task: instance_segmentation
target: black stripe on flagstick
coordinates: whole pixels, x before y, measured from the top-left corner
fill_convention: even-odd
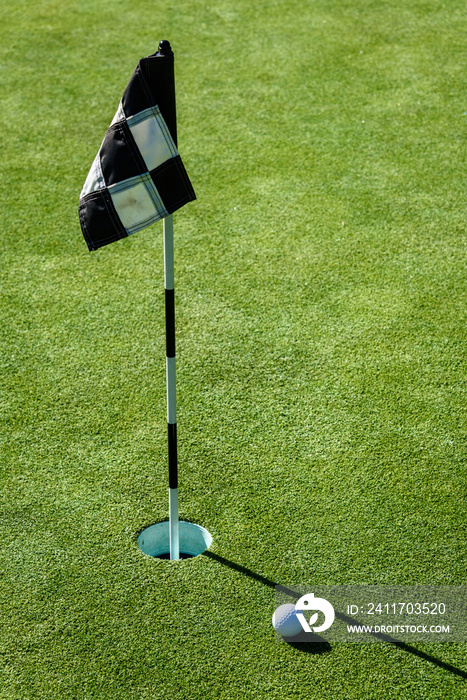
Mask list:
[[[168,423],[168,447],[169,469],[169,488],[178,488],[177,452],[177,424],[172,424]]]
[[[175,308],[174,289],[165,289],[165,296],[166,340],[166,353],[167,357],[171,358],[175,357]]]

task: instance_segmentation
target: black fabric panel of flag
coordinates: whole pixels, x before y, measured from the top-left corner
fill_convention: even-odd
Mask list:
[[[143,111],[148,108],[152,107],[156,103],[149,87],[142,73],[141,67],[142,59],[139,63],[124,92],[122,98],[122,105],[125,116],[128,118]]]
[[[139,67],[141,69],[139,74],[143,88],[149,92],[153,100],[153,104],[157,104],[172,136],[173,141],[177,146],[176,108],[174,76],[173,64],[174,60],[173,53],[163,57],[161,62],[161,56],[151,56],[141,59]]]
[[[126,121],[119,121],[114,124],[108,129],[100,150],[100,156],[102,171],[106,185],[109,186],[139,175],[143,174],[147,172],[147,168],[136,144]]]
[[[89,250],[95,250],[103,246],[116,241],[128,235],[118,216],[107,188],[102,190],[93,192],[87,195],[80,201],[79,210],[79,214],[82,230]],[[98,231],[98,237],[95,235]]]
[[[149,173],[168,213],[172,213],[185,204],[196,199],[196,196],[183,164],[179,155],[173,157]]]

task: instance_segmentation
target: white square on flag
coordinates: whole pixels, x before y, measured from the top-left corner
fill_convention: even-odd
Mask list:
[[[150,178],[134,178],[134,179],[119,183],[108,188],[109,193],[120,220],[127,230],[131,231],[133,227],[139,228],[143,224],[148,224],[166,215],[164,206]]]
[[[166,126],[162,119],[159,111],[157,107],[150,110],[146,110],[134,117],[127,118],[127,122],[134,139],[149,171],[153,170],[174,156],[177,152],[172,140]]]

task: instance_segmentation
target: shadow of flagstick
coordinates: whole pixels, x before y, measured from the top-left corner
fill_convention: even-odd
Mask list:
[[[384,634],[374,633],[374,636],[381,640],[394,644],[398,648],[433,664],[447,671],[463,678],[467,678],[467,672],[441,660],[414,647]],[[242,565],[238,564],[208,550],[205,550],[202,555],[210,558],[273,589],[278,588],[285,593],[295,596],[300,595],[294,590],[282,585],[276,583],[270,579],[261,575]],[[332,649],[331,645],[323,639],[322,642],[305,643],[297,641],[289,641],[289,645],[302,651],[310,653],[323,653]],[[349,624],[360,624],[358,621],[341,613],[336,612],[336,617]]]
[[[313,642],[308,641],[300,641],[303,635],[298,635],[290,639],[284,638],[284,642],[300,651],[316,655],[331,651],[332,647],[325,639],[316,634],[314,635],[307,635],[307,640],[312,636],[314,640]],[[277,584],[271,580],[261,575],[256,573],[250,569],[227,559],[206,549],[201,555],[208,557],[221,563],[238,572],[248,576],[271,588],[275,589]],[[296,597],[296,592],[284,586],[277,586],[284,592]]]

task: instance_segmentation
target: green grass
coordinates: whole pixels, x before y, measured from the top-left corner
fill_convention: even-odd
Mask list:
[[[342,1],[290,2],[163,2],[7,1],[2,6],[1,87],[1,405],[0,699],[4,700],[309,699],[352,700],[465,698],[466,645],[336,645],[319,653],[276,643],[270,621],[274,606],[273,584],[465,584],[465,545],[467,276],[465,226],[465,10],[463,2]],[[205,525],[213,535],[212,555],[176,563],[151,560],[139,552],[135,536],[146,525],[168,517],[162,235],[160,224],[90,255],[78,226],[77,201],[86,175],[137,59],[154,51],[160,38],[169,38],[175,51],[180,152],[199,198],[175,215],[178,402],[181,517]]]

